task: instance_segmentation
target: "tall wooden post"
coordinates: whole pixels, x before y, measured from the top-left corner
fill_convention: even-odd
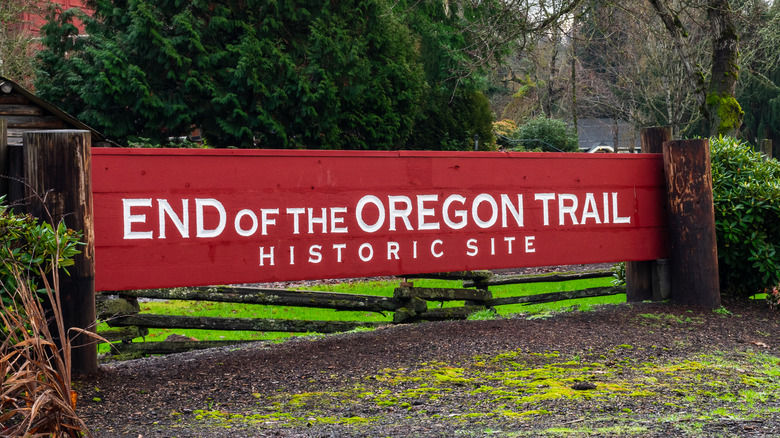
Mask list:
[[[637,261],[633,262],[626,262],[626,293],[628,302],[637,302],[662,298],[658,293],[653,294],[654,286],[653,277],[658,275],[657,271],[658,267],[655,261]],[[672,131],[671,127],[651,127],[641,129],[641,149],[642,153],[663,153],[663,143],[672,139]],[[658,280],[655,281],[657,286]]]
[[[68,228],[82,231],[85,245],[81,247],[81,253],[74,258],[75,265],[68,268],[69,275],[60,275],[59,289],[65,330],[74,327],[95,331],[94,246],[91,177],[91,134],[87,131],[69,131],[38,131],[26,133],[24,137],[25,159],[25,178],[28,182],[27,195],[29,199],[28,213],[43,220],[53,221],[55,225],[62,220]],[[97,372],[97,345],[94,339],[87,336],[71,333],[72,345],[72,369],[74,374],[89,374]]]
[[[7,123],[5,119],[0,119],[0,196],[8,195],[9,171],[9,164],[7,138]],[[8,199],[6,198],[5,202],[7,203]]]
[[[7,153],[8,163],[7,161],[8,202],[11,209],[24,214],[25,210],[23,205],[25,201],[24,168],[24,149],[22,145],[8,145],[6,153]]]
[[[773,157],[773,143],[771,139],[763,139],[761,142],[761,152],[765,155],[766,159],[772,159]]]
[[[672,298],[676,303],[713,308],[719,307],[721,303],[719,283],[712,183],[709,140],[704,139],[698,140],[668,141],[663,144],[664,164],[667,186],[670,219],[671,259],[670,269]]]

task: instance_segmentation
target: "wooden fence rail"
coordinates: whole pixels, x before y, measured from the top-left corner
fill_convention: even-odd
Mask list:
[[[213,317],[198,317],[141,313],[136,299],[186,300],[317,308],[385,313],[393,312],[393,323],[465,319],[472,313],[501,305],[531,304],[625,293],[625,287],[603,287],[580,290],[498,298],[493,298],[489,286],[568,281],[612,276],[611,270],[535,275],[493,275],[489,272],[469,273],[465,272],[418,275],[413,278],[427,278],[464,280],[464,288],[440,288],[414,287],[412,282],[404,281],[394,291],[394,297],[301,290],[230,286],[139,290],[100,293],[98,317],[108,323],[111,330],[99,333],[112,341],[121,341],[114,344],[116,351],[126,354],[162,354],[229,345],[247,341],[198,341],[182,338],[173,341],[153,342],[131,342],[136,338],[146,335],[151,328],[255,331],[301,333],[333,333],[349,331],[360,327],[373,328],[389,324],[390,322],[340,321]],[[464,301],[464,306],[434,308],[429,302]]]
[[[395,311],[399,306],[395,299],[388,297],[365,295],[312,291],[246,287],[222,286],[218,287],[201,287],[141,290],[122,291],[121,295],[126,297],[177,300],[208,301],[235,303],[290,306],[303,307],[326,308],[345,311],[369,311],[376,312]]]

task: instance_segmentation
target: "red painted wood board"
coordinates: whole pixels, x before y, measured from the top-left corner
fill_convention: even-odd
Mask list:
[[[93,192],[96,253],[96,290],[115,290],[373,276],[658,259],[668,255],[663,166],[661,154],[504,153],[500,152],[417,152],[135,149],[93,148]]]

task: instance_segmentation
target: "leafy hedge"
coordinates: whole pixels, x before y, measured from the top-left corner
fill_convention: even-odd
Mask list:
[[[776,160],[767,160],[748,144],[731,138],[711,139],[711,158],[719,269],[722,289],[725,293],[743,297],[747,297],[778,285],[780,281],[780,254],[777,249],[780,243],[780,163]]]
[[[30,216],[14,214],[7,206],[3,204],[4,196],[0,196],[0,296],[6,305],[12,304],[12,297],[20,286],[18,282],[20,278],[24,279],[29,283],[25,285],[32,290],[37,290],[36,280],[41,272],[47,275],[55,264],[63,268],[73,265],[73,257],[80,252],[78,248],[81,234],[69,229],[61,222],[56,228],[48,223],[41,223]]]
[[[521,149],[528,150],[538,150],[548,152],[552,151],[575,152],[579,151],[577,135],[561,120],[548,118],[542,116],[530,120],[518,127],[511,137],[519,140],[523,140]]]

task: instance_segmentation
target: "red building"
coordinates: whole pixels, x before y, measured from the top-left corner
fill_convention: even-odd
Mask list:
[[[49,7],[52,4],[60,6],[63,11],[72,8],[80,8],[90,15],[92,11],[85,6],[86,0],[46,0],[37,2],[40,10],[38,14],[30,13],[25,14],[24,20],[30,27],[33,33],[37,34],[40,28],[46,22],[45,17]],[[80,23],[75,23],[83,33],[83,25]]]

